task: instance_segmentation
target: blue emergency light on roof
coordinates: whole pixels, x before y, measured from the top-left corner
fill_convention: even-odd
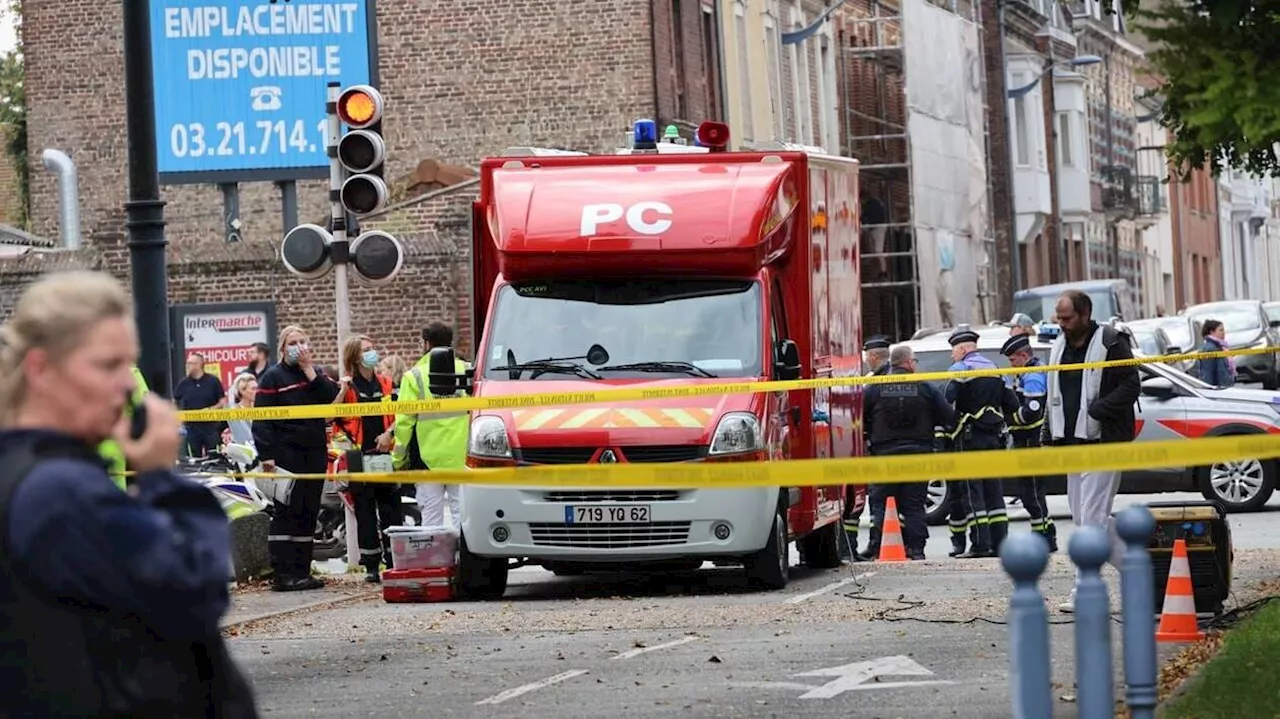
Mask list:
[[[640,150],[651,150],[657,148],[658,136],[658,129],[655,121],[650,119],[643,119],[635,121],[633,132],[633,149]]]
[[[1045,322],[1042,322],[1038,328],[1038,336],[1042,338],[1056,338],[1060,333],[1061,329],[1059,325]]]

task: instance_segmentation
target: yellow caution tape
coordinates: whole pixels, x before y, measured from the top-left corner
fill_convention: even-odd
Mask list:
[[[323,480],[388,483],[448,483],[534,487],[651,488],[710,488],[835,486],[853,484],[889,484],[938,480],[1005,479],[1099,471],[1121,471],[1159,467],[1202,466],[1208,463],[1280,457],[1280,433],[1206,438],[1017,449],[761,462],[716,462],[544,465],[521,467],[381,473],[305,474],[288,475],[254,472],[237,475],[248,478]]]
[[[216,422],[236,420],[292,420],[385,415],[513,409],[707,396],[821,389],[875,384],[949,380],[958,378],[997,377],[1036,372],[1091,369],[1274,353],[1274,349],[1268,347],[1149,357],[1058,366],[1013,367],[960,371],[870,376],[856,376],[778,381],[755,381],[658,387],[627,388],[490,397],[461,397],[395,402],[309,405],[301,406],[181,411],[178,417],[184,422]]]

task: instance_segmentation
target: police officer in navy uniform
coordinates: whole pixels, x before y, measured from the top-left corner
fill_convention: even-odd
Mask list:
[[[952,378],[946,386],[945,396],[954,406],[956,421],[951,438],[957,452],[1005,449],[1008,438],[1006,420],[1019,410],[1019,405],[1012,389],[998,376]],[[979,558],[996,556],[1008,529],[1008,519],[1000,479],[973,479],[953,484],[953,492],[959,505],[952,504],[951,523],[953,550],[951,555],[960,558]],[[996,369],[995,363],[977,352],[978,334],[967,325],[959,325],[949,337],[954,362],[948,371],[957,372]],[[966,532],[970,543],[968,551],[964,547]]]
[[[846,540],[841,546],[841,556],[852,562],[867,561],[872,555],[858,552],[858,538],[861,518],[866,504],[859,501],[858,493],[861,487],[857,485],[847,485],[843,523]],[[889,354],[890,342],[888,338],[882,335],[874,335],[866,340],[863,345],[866,365],[870,368],[865,376],[885,375],[889,370]]]
[[[886,455],[930,453],[934,451],[935,427],[951,427],[954,423],[954,413],[939,389],[929,382],[907,382],[871,385],[865,390],[863,410],[868,448],[872,455]],[[869,501],[872,514],[872,530],[868,550],[868,557],[878,553],[887,499],[891,496],[895,498],[903,527],[903,540],[908,558],[922,561],[929,530],[925,518],[928,487],[927,482],[875,484],[871,487]],[[891,350],[889,375],[907,375],[915,372],[916,359],[910,346],[900,345]]]
[[[1020,406],[1008,421],[1012,444],[1015,449],[1038,447],[1043,444],[1047,387],[1047,375],[1043,372],[1030,372],[1022,374],[1005,376],[1006,384],[1014,390]],[[1019,478],[1017,495],[1030,517],[1032,531],[1046,538],[1051,551],[1057,551],[1056,528],[1048,510],[1043,478],[1037,476]],[[1040,367],[1043,363],[1034,355],[1027,335],[1013,335],[1003,346],[1001,351],[1014,367]]]

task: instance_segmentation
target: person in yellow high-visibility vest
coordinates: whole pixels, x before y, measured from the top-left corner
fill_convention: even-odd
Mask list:
[[[467,411],[425,414],[397,414],[394,427],[393,467],[398,470],[409,469],[450,470],[465,469],[469,421]],[[402,377],[397,399],[403,403],[430,398],[429,366],[431,349],[452,347],[453,330],[441,322],[432,322],[422,333],[426,351],[418,363]],[[457,484],[417,483],[416,498],[421,508],[423,526],[444,526],[443,506],[445,493],[449,495],[452,524],[460,524],[459,488]],[[455,372],[462,375],[469,367],[468,363],[455,356]]]
[[[109,473],[115,483],[123,490],[127,488],[127,479],[125,475],[127,468],[124,453],[116,441],[110,439],[101,443],[98,448],[99,455],[107,462]],[[134,365],[132,372],[136,385],[132,395],[132,405],[140,405],[149,389],[144,377],[138,368]],[[132,417],[132,406],[126,406],[125,412],[127,417]]]

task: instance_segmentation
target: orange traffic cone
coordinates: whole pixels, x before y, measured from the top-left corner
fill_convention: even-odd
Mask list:
[[[907,559],[895,497],[887,496],[878,561],[883,562],[905,562]]]
[[[1160,621],[1156,634],[1156,641],[1170,643],[1192,642],[1203,639],[1205,635],[1198,627],[1189,561],[1185,541],[1180,538],[1175,541]]]

